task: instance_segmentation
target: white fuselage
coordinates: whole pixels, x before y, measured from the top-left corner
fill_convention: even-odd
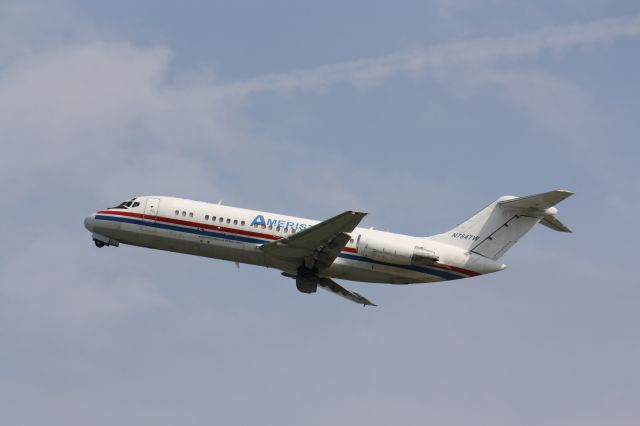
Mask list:
[[[319,222],[314,220],[164,196],[139,196],[129,207],[113,208],[99,211],[86,218],[85,225],[97,241],[119,243],[226,260],[235,262],[275,268],[291,274],[296,274],[296,266],[270,256],[259,249],[261,245],[288,237]],[[424,237],[416,237],[356,227],[350,234],[351,238],[330,267],[322,274],[327,277],[358,281],[399,284],[422,283],[465,278],[504,269],[504,265],[465,250]],[[428,264],[416,264],[411,261],[411,254],[417,249],[436,254],[438,260]]]

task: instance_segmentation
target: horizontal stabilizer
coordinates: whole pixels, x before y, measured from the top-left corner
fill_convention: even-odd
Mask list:
[[[540,223],[541,224],[553,230],[560,232],[566,232],[571,233],[572,231],[570,229],[554,216],[548,216],[544,218],[543,218]]]
[[[573,192],[562,190],[555,190],[549,192],[528,196],[499,201],[499,205],[502,207],[516,209],[527,210],[529,209],[534,210],[543,211],[557,204],[567,198],[574,194]]]

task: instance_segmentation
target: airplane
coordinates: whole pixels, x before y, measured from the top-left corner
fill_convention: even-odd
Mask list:
[[[283,276],[294,279],[298,290],[303,293],[314,293],[321,288],[359,304],[377,306],[364,296],[341,286],[335,279],[375,283],[402,284],[428,283],[467,278],[504,270],[506,265],[498,261],[515,243],[537,223],[559,232],[571,232],[556,216],[556,204],[572,195],[571,191],[556,190],[524,197],[502,196],[464,222],[447,232],[427,237],[412,236],[357,227],[367,213],[356,211],[346,211],[322,222],[314,220],[228,206],[165,196],[138,196],[112,207],[93,213],[83,221],[97,247],[130,245],[231,261],[273,268],[280,270]]]

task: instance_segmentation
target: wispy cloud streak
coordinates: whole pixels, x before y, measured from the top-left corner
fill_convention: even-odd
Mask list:
[[[222,95],[234,97],[266,92],[289,92],[299,90],[320,90],[337,83],[348,83],[359,87],[373,85],[398,74],[407,74],[423,72],[430,68],[516,59],[538,54],[544,51],[555,51],[611,41],[619,38],[640,36],[640,15],[604,19],[578,24],[547,28],[531,32],[502,37],[491,37],[412,49],[378,57],[326,65],[315,68],[266,75],[252,79],[225,84],[222,89]]]

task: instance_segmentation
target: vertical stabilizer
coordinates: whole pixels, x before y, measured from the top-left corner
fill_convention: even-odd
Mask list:
[[[573,194],[572,192],[560,190],[524,197],[503,196],[498,199],[463,223],[448,232],[430,237],[430,239],[470,251],[491,259],[496,260],[506,253],[513,245],[537,223],[541,221],[546,226],[557,231],[570,232],[571,231],[554,216],[557,211],[553,206]]]

